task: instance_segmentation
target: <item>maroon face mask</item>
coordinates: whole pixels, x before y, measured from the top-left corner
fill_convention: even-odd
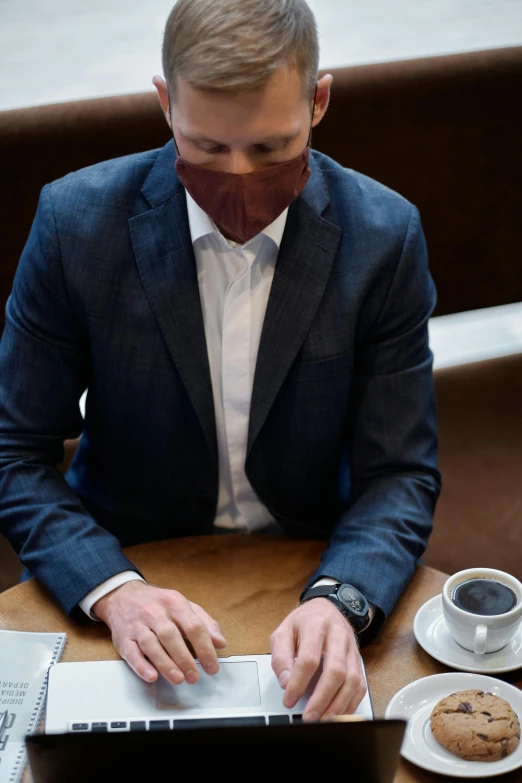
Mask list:
[[[311,174],[311,169],[309,164],[311,133],[311,128],[307,146],[300,156],[289,161],[247,174],[234,174],[215,171],[191,164],[180,156],[175,140],[178,155],[175,166],[179,178],[185,188],[197,204],[214,222],[221,231],[236,242],[243,244],[257,235],[277,218],[302,192]]]

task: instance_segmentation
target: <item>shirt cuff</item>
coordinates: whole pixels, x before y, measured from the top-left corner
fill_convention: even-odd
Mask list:
[[[322,577],[311,585],[311,587],[315,587],[325,585],[338,585],[342,583],[340,581],[333,578],[327,577]],[[375,616],[376,608],[374,604],[368,603],[369,609],[369,621],[367,625],[364,630],[367,630],[371,624]]]
[[[92,611],[92,607],[97,601],[117,588],[130,581],[137,580],[146,582],[136,571],[125,571],[111,577],[99,585],[82,599],[79,603],[80,608],[94,621],[101,621]]]
[[[314,587],[326,585],[338,585],[342,583],[340,581],[333,578],[327,577],[322,577],[311,585],[311,587]]]

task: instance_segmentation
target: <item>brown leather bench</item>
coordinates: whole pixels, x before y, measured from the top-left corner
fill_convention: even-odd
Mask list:
[[[488,51],[334,70],[332,103],[326,118],[314,134],[314,146],[345,165],[366,173],[405,195],[420,208],[429,248],[431,269],[438,289],[437,315],[522,301],[521,229],[519,184],[522,180],[521,129],[517,97],[522,93],[522,46]],[[518,539],[522,525],[522,493],[517,484],[522,474],[522,418],[519,407],[522,378],[522,357],[511,357],[437,372],[441,462],[444,486],[436,517],[436,526],[424,561],[447,572],[478,564],[506,568],[522,578],[522,565],[517,559]],[[3,260],[0,270],[0,329],[15,270],[35,213],[40,188],[69,172],[105,159],[162,146],[170,137],[155,94],[147,93],[0,112],[0,185],[3,195],[0,219],[3,241]],[[0,535],[0,590],[18,579],[19,564]],[[69,455],[75,444],[66,444]]]

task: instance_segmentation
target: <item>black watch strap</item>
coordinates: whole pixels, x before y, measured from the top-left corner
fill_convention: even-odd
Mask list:
[[[332,602],[341,613],[350,623],[359,634],[368,627],[370,620],[368,603],[362,594],[355,588],[348,584],[343,584],[337,583],[328,585],[312,586],[305,590],[301,596],[300,603],[302,604],[312,599],[320,597],[325,597]],[[346,588],[356,593],[366,606],[366,611],[364,614],[359,611],[352,610],[342,599],[342,591]],[[341,596],[338,595],[339,591],[341,591]]]
[[[337,585],[335,584],[330,584],[328,585],[323,585],[315,587],[311,587],[304,591],[302,595],[300,603],[303,603],[312,598],[319,597],[326,597],[330,596],[335,589]]]

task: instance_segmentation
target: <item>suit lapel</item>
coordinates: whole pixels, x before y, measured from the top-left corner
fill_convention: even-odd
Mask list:
[[[306,337],[325,291],[340,241],[341,230],[321,217],[329,201],[329,195],[320,168],[312,161],[312,175],[302,195],[291,205],[276,267],[263,327],[256,366],[250,412],[248,447],[249,453],[264,423],[279,390]]]
[[[160,152],[142,189],[142,193],[153,208],[129,219],[129,227],[137,265],[144,289],[168,349],[180,375],[199,420],[211,451],[217,459],[216,430],[211,380],[197,275],[186,208],[185,192],[175,173],[173,143],[169,142]]]

